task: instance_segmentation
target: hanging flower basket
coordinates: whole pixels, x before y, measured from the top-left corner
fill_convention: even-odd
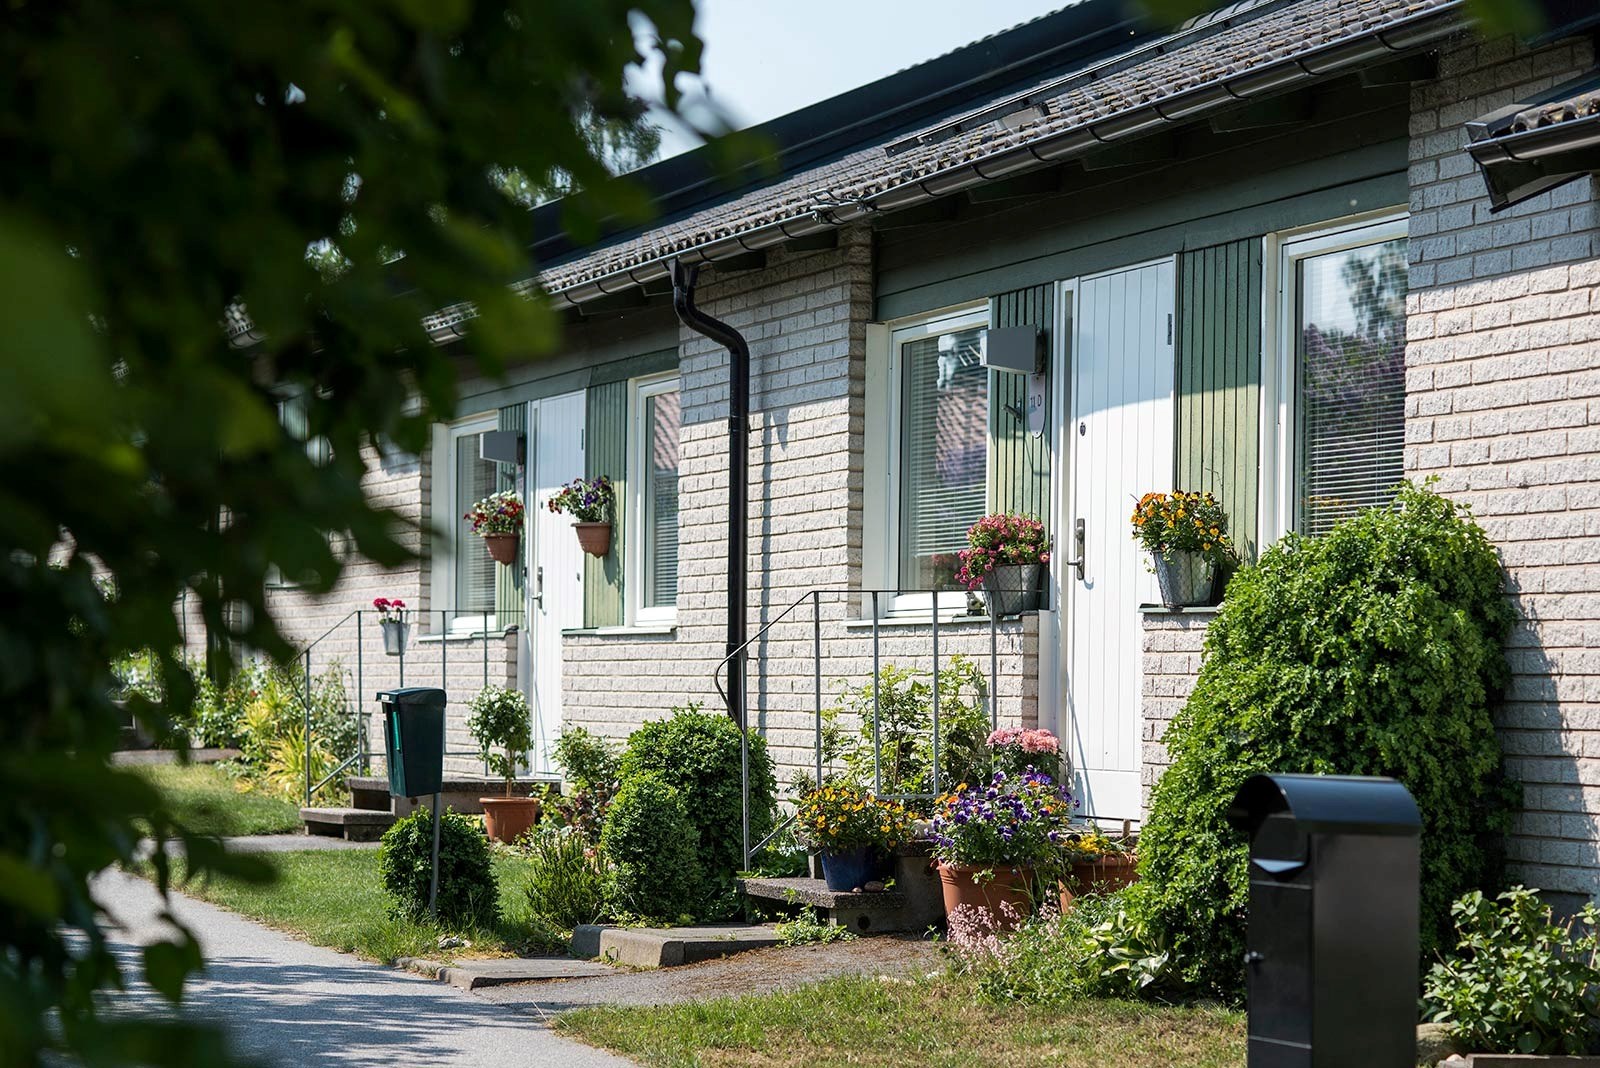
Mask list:
[[[597,557],[605,557],[609,551],[612,539],[612,525],[608,522],[575,522],[574,527],[580,547],[585,553]]]
[[[385,653],[390,656],[402,656],[408,642],[409,624],[405,619],[406,611],[404,600],[380,597],[373,600],[373,607],[378,612]]]
[[[984,575],[982,586],[985,602],[990,615],[998,619],[1038,610],[1042,598],[1043,564],[999,565]]]
[[[510,565],[515,562],[517,555],[517,548],[518,536],[513,534],[487,535],[484,540],[489,555],[499,564]]]
[[[1000,618],[1037,610],[1040,606],[1045,568],[1050,559],[1049,539],[1041,522],[1031,517],[1011,514],[992,514],[972,525],[967,532],[968,547],[957,554],[961,564],[956,577],[969,591],[982,589],[990,617]]]
[[[602,475],[591,479],[581,478],[570,482],[548,500],[547,507],[552,513],[573,515],[575,530],[580,546],[585,553],[602,558],[609,552],[612,538],[611,520],[614,504],[614,488],[608,477]]]
[[[499,564],[510,565],[516,561],[525,510],[521,497],[514,491],[508,490],[493,494],[475,503],[464,516],[471,526],[472,533],[484,539],[489,555]]]

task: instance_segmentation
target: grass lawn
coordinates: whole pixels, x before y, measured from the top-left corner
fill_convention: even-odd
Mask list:
[[[599,1007],[574,1010],[556,1018],[555,1029],[591,1044],[608,1048],[658,1068],[744,1068],[757,1065],[781,1068],[814,1068],[818,1065],[949,1068],[970,1068],[975,1065],[1081,1068],[1126,1065],[1143,1067],[1238,1068],[1244,1064],[1244,1015],[1214,1008],[1174,1008],[1115,1001],[1081,1001],[1049,1005],[993,1004],[978,1001],[963,981],[942,977],[898,982],[869,977],[839,978],[785,992],[656,1007]]]
[[[258,790],[241,790],[237,782],[218,768],[208,765],[146,765],[128,769],[149,780],[163,792],[180,822],[193,831],[224,836],[294,833],[299,827],[298,807],[293,803]]]
[[[266,857],[279,869],[279,879],[268,886],[253,886],[222,877],[178,887],[183,893],[208,901],[316,944],[386,962],[405,955],[438,959],[466,956],[499,956],[511,954],[530,935],[526,901],[519,878],[523,864],[513,857],[495,856],[495,870],[500,889],[501,920],[496,929],[458,932],[472,943],[470,947],[441,952],[438,943],[441,931],[388,916],[389,900],[380,883],[376,850],[294,851]]]

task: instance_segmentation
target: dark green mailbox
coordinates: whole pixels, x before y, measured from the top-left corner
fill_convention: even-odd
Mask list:
[[[390,793],[395,796],[414,797],[438,793],[442,786],[444,748],[446,691],[437,688],[411,687],[378,692],[377,696],[384,711],[385,739]]]

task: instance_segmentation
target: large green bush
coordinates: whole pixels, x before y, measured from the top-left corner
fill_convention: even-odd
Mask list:
[[[1389,507],[1367,511],[1320,537],[1288,536],[1235,576],[1206,638],[1204,662],[1195,691],[1165,734],[1172,762],[1155,789],[1141,843],[1141,902],[1157,936],[1171,949],[1186,981],[1201,991],[1232,997],[1240,993],[1247,887],[1247,842],[1226,824],[1223,814],[1242,782],[1257,772],[1391,775],[1410,788],[1423,818],[1421,908],[1424,952],[1437,944],[1455,896],[1497,879],[1498,852],[1517,794],[1503,781],[1501,756],[1489,706],[1508,676],[1501,645],[1512,619],[1494,549],[1466,511],[1429,490],[1407,484]]]
[[[440,845],[436,916],[440,925],[449,928],[487,928],[497,920],[498,890],[493,871],[490,850],[478,819],[448,810],[440,815]],[[385,890],[392,896],[391,915],[417,922],[427,922],[431,874],[432,816],[427,809],[420,809],[394,823],[384,834],[379,850],[379,871]]]
[[[703,712],[697,702],[675,709],[669,718],[644,724],[631,735],[620,766],[623,788],[640,775],[654,774],[679,791],[696,832],[698,856],[707,903],[729,890],[736,873],[744,868],[742,824],[740,731],[726,716]],[[750,831],[752,846],[772,829],[776,790],[774,767],[763,738],[753,732],[749,735]]]
[[[704,899],[698,835],[689,816],[684,794],[656,773],[644,772],[625,777],[606,817],[601,836],[601,851],[612,864],[611,911],[674,922],[695,915]]]

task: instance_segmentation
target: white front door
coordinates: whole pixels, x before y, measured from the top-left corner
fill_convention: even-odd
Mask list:
[[[528,625],[522,662],[528,666],[522,682],[529,697],[534,729],[533,772],[552,772],[551,748],[561,724],[562,630],[583,626],[583,559],[569,515],[550,513],[546,503],[563,485],[585,474],[585,397],[582,391],[530,402],[527,424],[529,486],[526,498],[530,526],[529,567],[525,583]]]
[[[1084,279],[1077,285],[1078,305],[1071,350],[1072,368],[1067,445],[1070,454],[1067,521],[1059,526],[1064,559],[1083,557],[1082,573],[1068,565],[1060,572],[1067,600],[1065,691],[1075,785],[1085,815],[1103,818],[1139,818],[1141,805],[1141,604],[1158,601],[1156,586],[1131,535],[1129,518],[1140,493],[1171,490],[1174,473],[1174,263],[1168,260]]]

